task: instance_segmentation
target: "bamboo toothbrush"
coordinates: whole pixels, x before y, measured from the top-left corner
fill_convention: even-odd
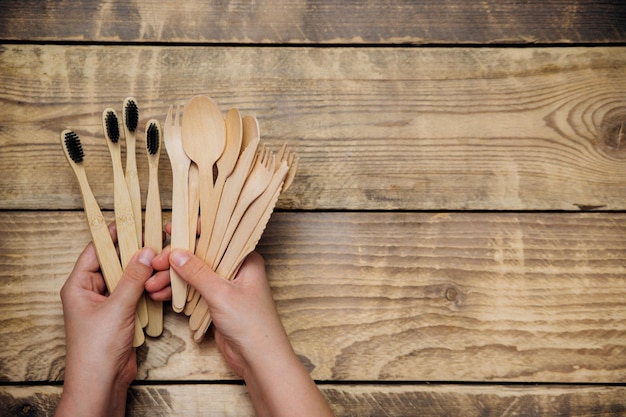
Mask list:
[[[159,159],[160,157],[162,132],[158,121],[153,119],[148,122],[146,129],[146,148],[148,157],[149,169],[149,179],[145,213],[145,246],[153,249],[157,255],[162,251],[162,212],[159,189],[158,176]],[[163,303],[159,301],[154,301],[150,297],[146,297],[148,317],[148,323],[146,329],[146,333],[150,336],[155,337],[160,335],[163,330]]]
[[[129,192],[125,179],[121,159],[119,120],[114,110],[108,107],[103,113],[103,124],[105,135],[111,156],[113,169],[114,191],[114,208],[120,254],[122,264],[122,268],[125,268],[132,257],[140,248],[137,237],[135,224]],[[142,328],[147,324],[147,309],[145,298],[141,297],[137,307],[137,312]]]
[[[126,163],[125,178],[129,192],[135,223],[138,243],[142,241],[142,224],[141,220],[142,214],[142,209],[140,189],[136,161],[136,132],[139,118],[138,107],[134,98],[130,97],[124,100],[123,105],[123,112],[122,116],[126,143]]]
[[[123,103],[123,111],[122,115],[126,144],[126,161],[125,178],[131,203],[138,243],[141,247],[142,239],[142,209],[140,188],[137,170],[136,157],[136,133],[139,117],[138,107],[134,98],[128,96]],[[140,310],[139,310],[142,327],[146,327],[148,318],[147,309],[145,316],[143,313],[143,306],[148,301],[145,293],[139,302]]]
[[[108,291],[112,294],[122,275],[122,268],[113,241],[99,206],[89,185],[83,164],[84,153],[79,137],[73,131],[65,130],[61,133],[61,141],[63,149],[69,164],[73,170],[80,186],[84,208],[93,244]],[[140,346],[144,341],[144,335],[137,317],[135,317],[135,330],[133,346]]]

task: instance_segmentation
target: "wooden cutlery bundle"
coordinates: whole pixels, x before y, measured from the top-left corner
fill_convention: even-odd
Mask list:
[[[258,122],[254,116],[248,115],[242,117],[237,109],[232,109],[224,116],[213,100],[206,96],[194,96],[183,108],[170,106],[163,128],[155,118],[147,122],[145,132],[149,174],[144,227],[141,220],[142,209],[135,151],[138,109],[135,99],[127,98],[123,105],[123,129],[126,142],[126,170],[122,169],[120,124],[115,110],[108,108],[103,113],[103,128],[112,159],[114,187],[114,207],[118,238],[119,256],[89,185],[84,167],[84,153],[78,135],[67,129],[61,133],[61,142],[66,156],[79,182],[90,232],[109,292],[113,291],[132,255],[139,249],[142,242],[159,253],[162,249],[162,215],[158,179],[159,160],[162,137],[172,169],[172,225],[170,242],[171,248],[191,250],[224,279],[233,279],[246,256],[255,249],[270,218],[280,194],[288,188],[296,174],[298,157],[284,145],[277,154],[261,143]],[[207,303],[170,269],[173,311],[187,314],[194,340],[201,341],[211,322]],[[163,329],[163,305],[145,296],[138,302],[134,346],[144,343],[144,330],[150,336],[159,336]]]

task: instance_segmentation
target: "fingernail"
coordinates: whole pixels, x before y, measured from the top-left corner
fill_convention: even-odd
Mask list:
[[[150,267],[152,266],[151,263],[153,256],[154,258],[152,250],[148,249],[149,248],[145,248],[140,251],[138,258],[138,261],[143,264]]]
[[[170,259],[173,264],[177,266],[181,267],[188,261],[190,257],[188,253],[186,251],[174,249],[171,253],[170,255]]]

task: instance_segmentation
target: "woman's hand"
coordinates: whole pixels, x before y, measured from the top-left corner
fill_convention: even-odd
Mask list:
[[[220,277],[201,260],[188,252],[176,250],[169,256],[173,266],[189,284],[196,288],[209,303],[211,316],[214,324],[215,342],[231,368],[240,376],[245,377],[246,369],[250,366],[249,361],[254,359],[265,346],[274,350],[279,346],[291,350],[289,341],[277,313],[265,272],[264,261],[256,252],[247,257],[234,280],[228,281]]]
[[[65,325],[67,352],[63,394],[57,410],[56,416],[84,415],[97,416],[112,416],[124,414],[127,389],[134,378],[137,370],[135,350],[132,346],[136,306],[146,282],[153,274],[152,260],[155,256],[153,249],[145,248],[138,252],[129,262],[116,288],[111,295],[107,296],[105,283],[101,273],[94,247],[91,242],[79,257],[61,292]],[[112,234],[115,238],[115,228],[111,227]]]
[[[247,257],[233,281],[227,281],[216,274],[199,258],[187,251],[175,250],[170,253],[170,263],[180,277],[198,290],[207,303],[213,321],[216,344],[232,369],[244,378],[258,416],[332,416],[331,412],[324,398],[297,357],[279,318],[268,282],[262,257],[255,252]]]

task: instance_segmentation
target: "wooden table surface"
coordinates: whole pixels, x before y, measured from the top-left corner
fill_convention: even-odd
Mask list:
[[[300,155],[300,170],[293,185],[281,199],[260,244],[281,318],[296,350],[338,416],[626,416],[626,5],[623,1],[462,1],[384,2],[283,0],[252,2],[184,1],[30,1],[4,3],[0,18],[0,392],[0,416],[51,416],[60,395],[64,371],[65,342],[59,290],[89,237],[78,186],[59,145],[59,132],[72,127],[83,139],[91,185],[109,221],[113,219],[111,167],[99,117],[106,106],[120,109],[123,98],[134,95],[140,106],[140,128],[152,117],[163,121],[169,104],[182,104],[195,94],[209,94],[224,111],[232,107],[259,118],[262,138],[275,149],[287,140]],[[128,416],[252,415],[245,387],[223,362],[211,338],[198,345],[191,339],[186,318],[167,309],[164,336],[150,340],[138,350],[139,372],[128,399]],[[172,181],[168,157],[162,152],[160,175],[166,219],[170,217]],[[146,197],[147,161],[139,156],[139,175]]]

